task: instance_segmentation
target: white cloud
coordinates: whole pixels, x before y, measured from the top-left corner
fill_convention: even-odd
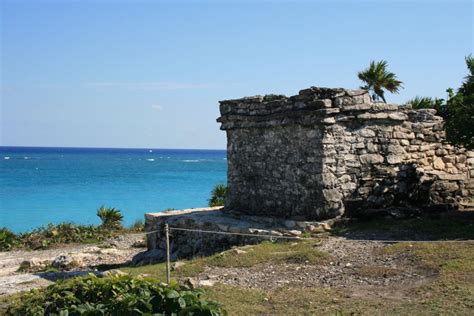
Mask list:
[[[98,82],[92,82],[90,83],[86,83],[87,86],[99,87],[110,88],[125,88],[135,90],[171,90],[192,89],[196,89],[209,88],[213,86],[210,84],[205,84],[183,83],[161,82]]]
[[[156,111],[159,112],[163,110],[163,107],[160,105],[154,104],[156,105],[152,105],[151,108]]]

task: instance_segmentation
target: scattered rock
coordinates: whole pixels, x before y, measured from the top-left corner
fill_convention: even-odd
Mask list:
[[[312,225],[308,225],[307,228],[308,231],[315,234],[322,233],[326,232],[325,231],[324,227],[321,225],[316,226]]]
[[[288,232],[290,235],[298,237],[302,235],[302,231],[298,230],[289,230]]]
[[[320,226],[322,226],[325,231],[329,231],[333,229],[332,228],[330,224],[326,222],[322,222],[321,221]]]
[[[43,260],[36,258],[30,258],[32,259],[25,260],[21,262],[18,271],[25,272],[36,272],[43,271],[51,262],[47,260]]]
[[[101,254],[110,255],[115,255],[119,253],[119,250],[115,248],[104,248],[106,249],[102,249],[98,252]]]
[[[199,287],[199,280],[212,273],[212,281],[247,288],[256,288],[270,290],[289,285],[296,288],[305,287],[341,288],[345,289],[350,288],[356,291],[360,288],[375,286],[389,288],[395,286],[408,286],[429,280],[432,273],[425,268],[415,264],[410,254],[402,253],[396,255],[382,254],[382,249],[388,245],[383,243],[352,241],[340,238],[328,237],[318,249],[327,253],[338,261],[323,261],[319,264],[312,264],[307,261],[303,264],[299,263],[290,263],[260,264],[250,267],[237,267],[233,268],[219,267],[208,267],[203,273],[192,280],[188,281]],[[377,272],[385,269],[394,272],[389,274]],[[358,267],[367,272],[361,274]]]
[[[187,278],[183,281],[184,285],[185,285],[192,289],[197,288],[199,284],[199,283],[198,279],[194,278]]]
[[[216,282],[215,280],[201,280],[197,278],[186,278],[183,282],[184,284],[192,289],[205,286],[210,287],[214,286]]]
[[[100,248],[96,246],[90,246],[92,247],[88,247],[83,250],[84,253],[99,253],[101,249],[102,248]]]
[[[72,256],[68,255],[60,255],[53,260],[51,264],[52,267],[62,270],[70,270],[70,269],[79,267],[83,264],[80,258],[73,258]]]
[[[199,286],[211,287],[215,285],[216,281],[212,280],[200,280],[198,283]]]
[[[139,240],[134,242],[131,246],[131,247],[138,248],[144,248],[148,245],[146,245],[146,241],[143,239],[144,240]]]
[[[109,270],[102,273],[103,276],[121,276],[128,275],[128,273],[122,271],[117,269],[111,269],[113,270]]]
[[[181,267],[185,265],[185,263],[181,261],[176,261],[178,262],[174,262],[172,263],[170,269],[171,267],[171,271],[173,271],[177,270]]]
[[[236,254],[238,255],[245,254],[248,252],[238,248],[233,248],[231,251]]]

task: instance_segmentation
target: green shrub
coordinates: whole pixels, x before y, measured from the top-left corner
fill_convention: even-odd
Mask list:
[[[442,116],[445,122],[443,127],[446,131],[446,139],[453,144],[462,145],[469,149],[474,149],[474,130],[472,127],[472,123],[474,115],[474,57],[470,55],[465,58],[466,65],[469,72],[461,86],[456,91],[451,88],[446,89],[448,96],[447,100],[427,97],[417,97],[408,101],[415,109],[426,108],[431,108],[436,109],[438,115]]]
[[[17,235],[10,231],[9,229],[5,228],[1,228],[0,231],[0,250],[2,251],[9,250],[15,247],[18,243],[18,239]]]
[[[39,249],[46,249],[55,244],[80,243],[90,243],[102,241],[114,236],[119,232],[115,231],[105,230],[100,227],[92,225],[78,225],[71,223],[62,223],[58,224],[49,224],[49,226],[37,228],[29,232],[19,234],[15,234],[9,230],[5,228],[0,229],[0,250],[5,251],[11,250],[17,248],[23,248],[36,250]]]
[[[30,291],[15,298],[8,308],[6,315],[136,315],[156,313],[168,315],[226,315],[225,311],[217,302],[202,300],[201,295],[205,292],[199,288],[193,290],[175,285],[170,286],[160,283],[156,279],[126,276],[110,276],[101,278],[91,275],[87,277],[58,282],[44,289]]]
[[[93,225],[78,225],[71,223],[62,223],[58,224],[49,224],[48,226],[35,229],[30,232],[19,235],[20,244],[29,249],[47,249],[51,244],[70,243],[89,243],[101,241],[114,236],[114,233]]]
[[[6,251],[18,248],[23,248],[36,250],[39,249],[46,249],[55,244],[80,243],[94,243],[106,240],[121,233],[134,232],[140,232],[144,231],[144,226],[143,221],[138,220],[131,226],[127,229],[122,228],[122,221],[123,217],[119,209],[102,207],[98,209],[97,214],[101,219],[103,223],[99,226],[95,225],[79,225],[72,223],[48,224],[47,226],[36,228],[29,232],[16,234],[5,228],[0,228],[0,251]]]
[[[139,219],[137,219],[128,229],[129,231],[134,232],[143,232],[145,228],[143,220]]]
[[[212,207],[219,206],[223,206],[225,203],[225,198],[227,193],[227,189],[226,185],[222,184],[217,184],[213,189],[211,193],[211,197],[209,200],[209,206]]]
[[[123,216],[121,213],[121,211],[115,208],[111,208],[103,206],[101,206],[97,211],[97,216],[101,219],[102,223],[102,227],[106,229],[120,229],[122,228],[122,224]]]

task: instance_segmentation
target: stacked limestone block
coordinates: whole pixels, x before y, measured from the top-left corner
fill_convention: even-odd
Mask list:
[[[301,91],[296,96],[288,97],[280,95],[258,96],[220,102],[221,116],[218,120],[227,133],[228,147],[228,193],[225,209],[252,215],[265,215],[302,220],[315,220],[335,217],[347,211],[358,212],[368,210],[386,209],[392,206],[419,209],[460,207],[474,191],[474,153],[446,143],[442,117],[437,116],[434,110],[414,110],[394,104],[374,103],[366,90],[333,89],[312,87]]]
[[[166,222],[171,229],[170,236],[170,255],[172,260],[197,256],[206,256],[229,248],[236,245],[255,244],[276,237],[289,237],[293,238],[301,236],[303,231],[321,233],[328,229],[335,222],[331,220],[324,223],[309,221],[301,221],[285,220],[281,218],[252,216],[222,212],[222,207],[176,210],[157,213],[145,213],[145,229],[148,233],[147,242],[148,252],[138,254],[133,259],[134,264],[143,264],[163,261],[166,257],[166,242],[164,229]]]

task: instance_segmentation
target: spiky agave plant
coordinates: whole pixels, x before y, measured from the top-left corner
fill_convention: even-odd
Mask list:
[[[431,108],[439,110],[443,107],[444,100],[442,99],[437,98],[425,97],[416,96],[416,97],[409,100],[405,103],[412,105],[413,109],[422,109]]]
[[[358,78],[366,84],[360,88],[366,89],[374,93],[375,97],[380,97],[386,104],[386,100],[384,94],[384,89],[392,93],[398,93],[401,88],[403,88],[402,83],[393,72],[389,72],[387,69],[388,64],[386,60],[382,60],[377,62],[371,61],[369,67],[362,71],[358,73]]]
[[[97,216],[101,219],[102,223],[101,227],[108,229],[118,229],[122,228],[122,224],[123,216],[121,213],[121,211],[115,208],[105,207],[106,206],[101,206],[97,211]]]
[[[225,198],[227,193],[227,189],[226,185],[222,184],[218,184],[216,185],[215,185],[211,193],[211,197],[209,200],[209,206],[212,207],[219,206],[223,206],[225,202]]]

